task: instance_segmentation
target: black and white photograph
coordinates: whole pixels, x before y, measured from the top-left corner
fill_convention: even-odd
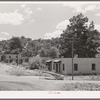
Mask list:
[[[30,2],[17,2],[19,1],[14,2],[10,2],[4,1],[6,2],[0,2],[0,91],[48,91],[48,94],[56,94],[58,95],[62,93],[60,91],[68,92],[69,91],[100,91],[100,1],[93,2],[79,1],[76,2],[72,1],[58,1],[52,2],[54,1]]]

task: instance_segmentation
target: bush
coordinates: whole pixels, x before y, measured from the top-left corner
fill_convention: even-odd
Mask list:
[[[40,62],[33,62],[32,64],[31,62],[30,68],[31,70],[35,69],[39,69],[40,64],[38,63]]]
[[[64,80],[64,76],[56,73],[50,72],[46,72],[46,71],[43,73],[47,73],[51,75],[57,80]]]
[[[22,66],[27,69],[31,68],[30,67],[29,63],[24,62],[23,64],[22,62]]]
[[[15,65],[16,65],[16,62],[14,61],[10,64]]]
[[[11,74],[17,76],[24,76],[25,74],[25,70],[22,69],[17,67],[14,67],[10,69],[9,72]]]

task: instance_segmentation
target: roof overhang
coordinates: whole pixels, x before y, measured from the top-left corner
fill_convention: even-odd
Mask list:
[[[46,63],[51,63],[53,61],[51,60],[47,60]]]
[[[54,63],[60,63],[61,62],[60,58],[59,60],[54,60]]]

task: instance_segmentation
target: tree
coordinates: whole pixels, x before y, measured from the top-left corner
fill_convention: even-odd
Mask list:
[[[36,56],[38,53],[37,49],[36,51],[37,42],[33,40],[34,41],[30,41],[27,46],[28,47],[26,48],[31,50],[33,55]]]
[[[33,55],[31,50],[29,49],[24,49],[21,53],[22,56],[25,57],[32,57]]]
[[[71,38],[76,38],[79,40],[74,40],[74,54],[78,54],[78,57],[81,58],[87,57],[88,58],[95,57],[95,56],[98,52],[97,53],[97,49],[100,45],[100,43],[95,40],[98,39],[99,39],[100,34],[95,28],[95,24],[94,26],[93,20],[88,26],[89,21],[88,23],[88,18],[83,15],[84,14],[80,14],[76,16],[73,16],[70,20],[69,18],[69,22],[70,22],[65,31],[61,34],[60,39],[60,43],[61,47],[60,48],[60,52],[61,56],[68,57],[72,57],[71,50],[72,52],[72,47]]]
[[[49,55],[51,58],[55,58],[58,57],[59,53],[59,50],[55,47],[51,47],[50,52],[49,50]]]
[[[9,46],[11,51],[16,53],[16,51],[17,53],[19,49],[19,52],[21,52],[23,47],[22,46],[21,39],[18,37],[12,37],[10,40]]]
[[[30,65],[30,69],[39,69],[41,66],[42,59],[41,58],[38,54],[37,56],[32,57],[29,61]]]
[[[39,54],[41,57],[45,57],[46,55],[46,50],[43,48],[42,47],[40,51],[39,49]]]

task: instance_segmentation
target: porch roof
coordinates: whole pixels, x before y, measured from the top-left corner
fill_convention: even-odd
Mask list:
[[[46,63],[48,63],[52,62],[52,60],[47,60]]]
[[[58,60],[54,60],[54,63],[58,63],[62,61],[59,59]]]

